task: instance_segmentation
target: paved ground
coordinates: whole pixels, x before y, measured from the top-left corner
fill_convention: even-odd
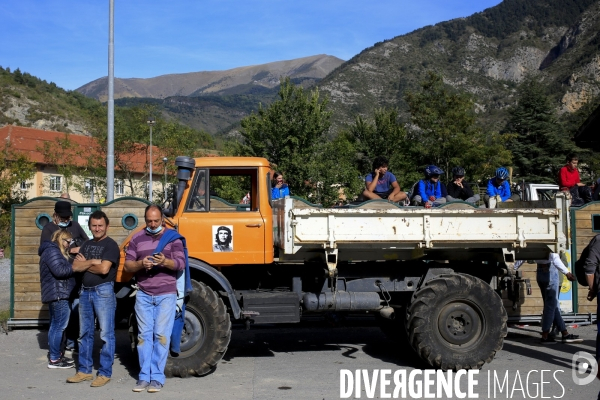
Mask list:
[[[371,378],[375,370],[408,371],[427,368],[411,351],[388,340],[370,320],[349,320],[343,326],[331,327],[324,321],[305,322],[296,326],[262,326],[246,331],[235,325],[228,352],[214,373],[202,378],[170,379],[159,396],[166,399],[335,399],[340,398],[340,370],[366,370]],[[571,345],[558,344],[542,347],[539,343],[539,326],[511,327],[503,349],[490,364],[486,364],[476,377],[474,392],[481,399],[494,398],[501,399],[560,398],[578,400],[595,399],[600,389],[600,380],[584,386],[574,385],[571,374],[572,355],[579,351],[594,353],[596,330],[595,325],[569,329],[586,340],[581,344]],[[65,380],[74,370],[50,370],[46,368],[47,330],[19,329],[0,335],[0,398],[52,399],[114,399],[148,395],[131,393],[137,374],[137,362],[131,357],[126,328],[122,325],[117,332],[117,349],[112,382],[102,388],[90,388],[88,384],[67,384]],[[9,259],[0,260],[0,310],[9,309]],[[361,399],[368,398],[363,382]],[[380,398],[380,383],[373,398]],[[391,394],[394,388],[393,382],[387,392]],[[467,389],[463,378],[460,388]],[[545,370],[543,379],[540,370]]]
[[[357,321],[347,321],[343,327],[329,327],[325,321],[304,322],[295,327],[265,326],[246,331],[239,326],[234,327],[231,344],[227,353],[214,373],[202,378],[170,379],[159,396],[166,399],[340,399],[340,370],[366,369],[371,376],[375,369],[405,370],[409,373],[416,368],[426,368],[412,353],[388,340],[371,321]],[[503,349],[492,363],[485,366],[475,378],[479,381],[473,388],[479,398],[522,399],[549,397],[579,400],[595,399],[600,387],[599,380],[583,387],[575,385],[571,377],[571,360],[574,353],[581,350],[593,353],[596,333],[595,325],[570,329],[584,338],[584,343],[576,345],[559,344],[542,347],[539,343],[539,326],[512,327]],[[101,388],[90,388],[88,383],[68,384],[64,382],[75,370],[50,370],[46,368],[47,334],[45,330],[25,329],[15,330],[6,335],[0,335],[0,383],[4,394],[11,393],[7,398],[1,393],[0,398],[120,399],[149,395],[131,393],[137,373],[136,361],[131,359],[125,326],[118,329],[117,350],[112,382]],[[502,391],[497,385],[494,397],[494,374],[501,383],[507,376],[507,383]],[[378,384],[374,398],[381,397]],[[540,370],[548,370],[542,379]],[[542,385],[544,389],[543,396],[539,391]],[[361,398],[368,398],[363,391]],[[462,390],[466,389],[463,379]],[[488,375],[492,383],[488,385]]]
[[[0,311],[7,310],[10,308],[10,258],[2,258],[0,261]]]

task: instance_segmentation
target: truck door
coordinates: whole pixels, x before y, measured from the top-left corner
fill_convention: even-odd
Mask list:
[[[186,238],[190,256],[203,260],[212,265],[253,264],[261,264],[265,262],[265,223],[261,211],[268,212],[259,209],[258,168],[212,168],[197,170],[182,216],[179,220],[179,232]]]

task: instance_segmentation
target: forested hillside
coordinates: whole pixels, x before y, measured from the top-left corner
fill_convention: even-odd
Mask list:
[[[534,77],[546,88],[555,109],[561,114],[574,112],[600,93],[600,2],[596,0],[506,0],[497,6],[471,16],[425,27],[408,34],[375,44],[339,67],[319,83],[320,90],[330,96],[334,115],[334,124],[342,124],[353,120],[356,115],[368,115],[379,106],[396,107],[405,115],[408,106],[404,98],[407,91],[415,90],[430,70],[441,74],[446,82],[459,90],[471,93],[476,101],[480,120],[489,127],[502,130],[506,122],[508,107],[514,104],[517,86],[528,77]]]

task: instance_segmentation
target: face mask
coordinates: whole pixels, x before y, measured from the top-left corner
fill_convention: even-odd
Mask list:
[[[146,227],[147,232],[151,234],[156,234],[162,231],[163,227],[164,226],[160,225],[155,229],[151,229],[148,227]]]
[[[57,224],[60,228],[65,228],[69,226],[70,222],[71,221],[66,222],[62,222],[62,221]]]

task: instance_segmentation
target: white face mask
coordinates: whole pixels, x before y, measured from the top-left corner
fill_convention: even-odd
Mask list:
[[[156,234],[162,231],[163,227],[164,226],[160,225],[155,229],[151,229],[148,227],[146,227],[147,232],[151,234]]]
[[[61,221],[60,223],[59,221],[57,225],[61,228],[65,228],[69,226],[70,222],[70,221],[65,222]]]

